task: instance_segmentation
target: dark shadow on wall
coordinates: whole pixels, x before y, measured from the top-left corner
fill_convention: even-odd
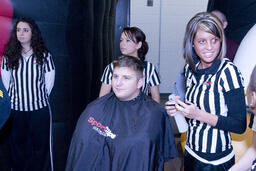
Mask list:
[[[115,57],[114,40],[115,11],[117,0],[70,0],[66,1],[40,0],[29,0],[25,1],[15,0],[11,0],[14,10],[13,23],[18,18],[24,16],[33,18],[39,26],[47,46],[53,56],[56,68],[55,85],[50,97],[50,101],[53,114],[53,150],[55,170],[64,170],[70,141],[77,119],[88,103],[97,98],[101,83],[100,78],[105,67]],[[0,163],[7,155],[2,153],[0,148]]]
[[[224,13],[226,15],[228,22],[228,26],[225,30],[226,34],[227,37],[238,42],[240,42],[253,25],[256,23],[256,13],[255,15],[256,7],[256,0],[248,0],[244,1],[240,0],[224,0],[226,1],[220,0],[209,0],[208,4],[207,11],[211,11],[215,9],[217,9]]]

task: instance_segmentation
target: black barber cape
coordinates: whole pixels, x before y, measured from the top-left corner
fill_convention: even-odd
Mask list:
[[[10,115],[11,109],[10,99],[8,93],[5,88],[2,82],[1,77],[0,80],[0,129],[1,129],[8,119]]]
[[[72,139],[67,160],[66,171],[135,171],[148,171],[152,170],[157,171],[162,171],[164,162],[178,156],[175,142],[169,119],[164,109],[154,101],[146,96],[142,93],[134,99],[129,101],[121,101],[117,99],[114,93],[110,93],[98,99],[89,104],[85,110],[81,115],[79,119],[74,133]]]

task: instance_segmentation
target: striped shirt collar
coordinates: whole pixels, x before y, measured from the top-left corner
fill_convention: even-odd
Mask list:
[[[209,74],[213,74],[215,73],[219,70],[219,66],[221,65],[221,60],[217,59],[216,59],[210,67],[203,69],[198,69],[198,67],[200,63],[199,61],[196,65],[196,69],[195,74],[198,75]]]

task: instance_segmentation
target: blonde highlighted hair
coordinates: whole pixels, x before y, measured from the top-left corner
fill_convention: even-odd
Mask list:
[[[194,39],[198,30],[201,30],[206,32],[212,34],[220,39],[221,43],[220,49],[218,54],[217,59],[222,59],[225,57],[226,53],[226,43],[223,26],[221,21],[214,15],[210,13],[206,12],[202,12],[197,14],[187,23],[186,30],[183,45],[183,55],[186,61],[192,69],[193,70],[195,71],[195,59],[198,58],[193,46]]]

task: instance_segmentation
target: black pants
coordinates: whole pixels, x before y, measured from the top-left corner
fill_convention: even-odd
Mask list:
[[[218,165],[207,164],[200,161],[195,158],[186,151],[185,150],[184,159],[184,171],[226,171],[230,168],[232,167],[235,162],[235,157],[231,158],[230,160],[225,163]]]
[[[37,171],[50,170],[49,136],[50,126],[50,116],[49,112],[48,107],[47,107],[31,112],[18,111],[12,110],[11,115],[11,126],[12,124],[10,139],[10,145],[13,171]]]

